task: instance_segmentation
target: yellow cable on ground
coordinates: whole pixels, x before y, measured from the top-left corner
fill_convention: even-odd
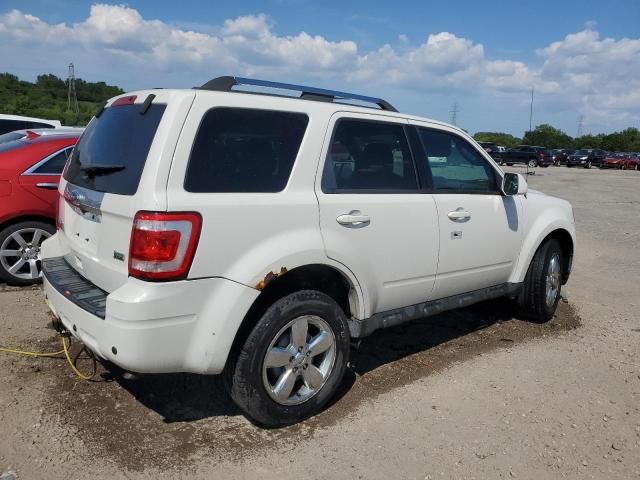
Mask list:
[[[69,348],[64,336],[61,336],[63,349],[56,352],[34,352],[15,349],[4,348],[0,347],[0,352],[36,357],[54,357],[58,355],[64,354],[68,363],[75,375],[84,380],[90,380],[95,375],[95,371],[90,375],[84,374],[78,370],[70,356],[68,348]],[[95,358],[94,360],[94,370],[95,368]]]
[[[36,352],[24,351],[15,349],[1,348],[0,346],[0,352],[3,352],[36,357],[53,357],[64,353],[64,349],[57,352]]]
[[[69,354],[68,346],[63,335],[62,341],[64,353],[69,364],[73,372],[80,378],[84,380],[89,380],[95,375],[95,371],[90,375],[86,375],[79,371],[74,364]],[[95,368],[95,361],[94,366]]]

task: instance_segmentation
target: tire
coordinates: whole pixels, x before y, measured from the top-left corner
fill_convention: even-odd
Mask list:
[[[37,221],[25,221],[8,226],[0,232],[0,279],[8,284],[18,286],[25,286],[40,283],[42,279],[42,275],[40,251],[42,241],[55,233],[55,227],[48,223]]]
[[[563,264],[562,249],[560,243],[554,239],[550,239],[540,246],[533,258],[529,266],[518,301],[519,312],[521,316],[529,320],[539,323],[547,322],[553,317],[560,299],[563,274]]]
[[[626,170],[626,165],[624,164],[622,164],[620,168],[622,170]]]
[[[513,163],[507,163],[507,166],[513,166]]]
[[[534,159],[530,159],[527,163],[528,167],[531,168],[537,167],[538,165],[537,161]]]
[[[299,422],[321,411],[334,395],[344,376],[349,358],[350,336],[346,316],[338,304],[326,294],[312,290],[302,290],[281,298],[269,307],[249,334],[241,348],[233,355],[224,375],[226,387],[231,397],[244,414],[256,424],[269,427],[281,427]],[[319,348],[328,348],[315,356],[305,353],[321,335],[328,340],[321,343]],[[306,325],[305,341],[295,340],[292,323],[299,327],[298,332]],[[282,390],[279,399],[276,392],[278,383],[292,386]],[[311,377],[321,385],[316,389],[310,388],[308,381]],[[271,356],[274,367],[266,367],[269,351],[276,353]]]
[[[585,168],[590,169],[592,168],[592,162],[590,161],[589,160],[585,166]]]

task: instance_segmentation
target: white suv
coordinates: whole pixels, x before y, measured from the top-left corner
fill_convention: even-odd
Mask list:
[[[568,202],[528,190],[523,176],[504,172],[468,134],[451,125],[399,113],[384,100],[313,88],[223,76],[193,90],[147,90],[116,97],[99,110],[77,144],[60,183],[58,232],[43,244],[44,289],[51,308],[64,326],[100,357],[134,372],[168,372],[223,373],[231,396],[253,422],[271,426],[294,423],[319,411],[331,398],[346,371],[351,338],[365,337],[378,329],[500,296],[516,298],[524,316],[541,322],[552,318],[572,264],[575,233],[572,209]],[[300,92],[298,97],[281,96],[285,89]]]

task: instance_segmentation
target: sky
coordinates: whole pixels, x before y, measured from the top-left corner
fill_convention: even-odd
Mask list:
[[[120,3],[100,3],[83,0],[0,0],[0,68],[32,82],[41,72],[66,77],[68,62],[74,62],[77,76],[89,81],[105,81],[128,90],[156,87],[193,87],[221,75],[236,75],[317,86],[385,98],[403,112],[450,122],[454,104],[457,125],[470,131],[501,131],[520,136],[528,129],[531,92],[534,88],[533,125],[549,123],[575,137],[581,116],[583,133],[606,133],[631,126],[640,128],[640,0],[565,0],[526,2],[519,0],[393,1],[278,0],[230,2],[194,0],[167,1],[143,0]]]

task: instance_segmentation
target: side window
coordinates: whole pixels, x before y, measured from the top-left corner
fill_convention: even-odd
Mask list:
[[[419,129],[419,135],[426,153],[425,168],[430,169],[434,192],[459,193],[497,193],[496,182],[496,172],[486,159],[466,141],[456,135],[446,132],[427,129]]]
[[[21,129],[21,124],[23,123],[15,120],[4,119],[6,120],[0,120],[0,134],[2,134],[10,132]]]
[[[338,120],[333,134],[322,178],[322,190],[326,193],[357,192],[374,192],[378,193],[404,191],[418,191],[418,185],[415,168],[403,126],[397,124],[351,119]]]
[[[61,174],[68,159],[72,152],[73,147],[68,147],[55,155],[46,162],[33,171],[32,173],[36,174],[40,174],[57,175]]]
[[[184,183],[185,190],[192,192],[278,192],[285,188],[307,127],[308,118],[305,114],[289,112],[221,107],[209,110],[204,116],[197,133],[191,152]]]

